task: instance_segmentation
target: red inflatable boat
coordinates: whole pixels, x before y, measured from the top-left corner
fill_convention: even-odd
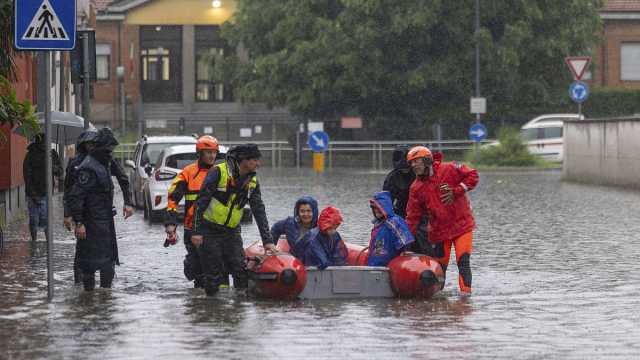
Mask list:
[[[309,298],[382,297],[418,298],[427,299],[439,292],[444,281],[443,271],[435,259],[428,256],[407,252],[393,259],[387,267],[367,267],[368,248],[346,242],[348,253],[347,266],[335,267],[319,270],[313,267],[305,268],[301,261],[288,253],[289,247],[286,240],[280,239],[277,245],[278,253],[271,255],[265,255],[261,242],[255,242],[244,251],[248,259],[249,277],[252,281],[250,286],[253,293],[260,297],[280,299]],[[309,275],[313,281],[307,285]]]

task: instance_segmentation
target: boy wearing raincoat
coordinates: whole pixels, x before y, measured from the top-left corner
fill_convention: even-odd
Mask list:
[[[394,258],[407,248],[414,242],[414,238],[409,229],[405,221],[399,216],[394,213],[391,197],[389,192],[383,191],[375,194],[370,201],[370,205],[374,216],[373,227],[369,244],[369,254],[367,264],[369,266],[386,266]]]

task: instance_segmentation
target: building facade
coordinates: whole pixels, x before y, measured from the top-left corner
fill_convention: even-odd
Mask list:
[[[4,227],[9,222],[23,214],[26,208],[26,203],[22,165],[28,143],[27,139],[14,133],[6,124],[0,127],[0,226]],[[28,100],[33,103],[36,101],[36,90],[34,86],[37,82],[36,68],[34,59],[28,53],[18,53],[15,59],[16,65],[16,80],[12,84],[20,101]]]
[[[97,14],[96,29],[98,80],[95,84],[95,97],[92,107],[92,122],[107,123],[118,129],[124,125],[130,133],[143,125],[145,133],[153,134],[192,133],[211,133],[221,139],[234,140],[240,137],[240,129],[251,129],[251,140],[271,140],[278,137],[277,127],[290,127],[291,117],[287,110],[282,108],[270,109],[261,104],[243,104],[235,100],[232,87],[212,81],[212,71],[215,61],[229,55],[242,55],[242,50],[229,47],[220,35],[220,25],[230,19],[236,8],[236,1],[181,0],[179,6],[173,0],[123,0],[113,2]]]
[[[594,74],[592,81],[595,86],[610,88],[629,89],[640,89],[640,0],[608,0],[600,12],[603,25],[602,34],[602,42],[595,50],[593,56],[593,63]]]

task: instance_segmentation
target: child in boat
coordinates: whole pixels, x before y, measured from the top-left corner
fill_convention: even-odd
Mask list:
[[[274,224],[271,229],[271,235],[273,240],[277,243],[280,236],[285,235],[289,246],[289,252],[298,258],[302,258],[304,249],[299,246],[303,237],[312,229],[317,226],[318,214],[318,207],[317,202],[312,196],[303,196],[296,201],[294,208],[294,216],[290,216]]]
[[[318,227],[311,230],[305,235],[301,241],[302,251],[303,255],[302,260],[305,266],[316,266],[320,269],[324,269],[329,266],[339,266],[346,265],[346,261],[348,252],[345,244],[337,230],[343,220],[339,209],[332,207],[328,207],[322,210],[318,219]]]
[[[377,192],[370,201],[370,205],[374,216],[373,227],[369,244],[369,254],[367,264],[369,266],[386,266],[389,262],[412,244],[414,239],[404,219],[394,213],[391,197],[388,191]]]

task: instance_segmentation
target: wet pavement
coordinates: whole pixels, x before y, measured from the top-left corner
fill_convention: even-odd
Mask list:
[[[637,311],[640,306],[640,192],[560,182],[560,171],[509,173],[481,173],[481,183],[471,197],[478,226],[474,241],[473,267],[474,294],[469,298],[460,297],[457,288],[457,270],[453,261],[450,265],[445,290],[430,301],[400,300],[361,300],[280,302],[249,299],[230,290],[208,299],[201,290],[193,290],[182,274],[183,246],[163,248],[163,227],[144,223],[141,210],[125,222],[120,213],[116,221],[122,266],[118,267],[113,289],[86,293],[73,284],[72,267],[75,239],[59,225],[55,227],[55,299],[49,304],[46,298],[46,243],[42,234],[39,242],[30,243],[26,224],[15,225],[6,231],[5,249],[0,259],[0,359],[46,358],[51,359],[164,359],[183,358],[248,359],[252,358],[449,359],[544,358],[569,359],[640,358],[640,316]],[[265,169],[259,176],[270,223],[290,215],[294,201],[304,193],[316,196],[321,206],[332,205],[342,208],[346,222],[339,230],[346,240],[364,245],[368,240],[371,215],[367,200],[381,185],[384,174],[335,172],[330,175],[319,176],[287,170],[278,173]],[[246,246],[259,238],[254,224],[242,228]],[[61,211],[56,211],[56,224],[62,224]]]

